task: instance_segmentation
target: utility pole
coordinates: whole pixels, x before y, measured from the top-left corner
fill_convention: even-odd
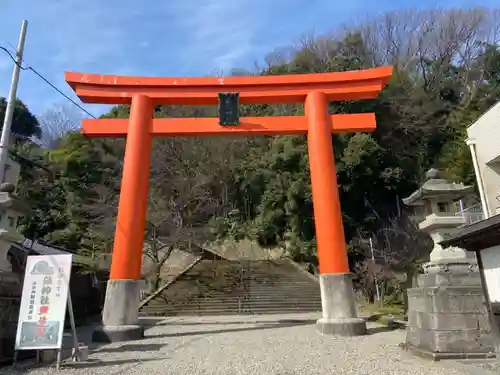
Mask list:
[[[379,303],[380,304],[382,303],[380,294],[380,290],[378,280],[376,275],[376,271],[375,266],[376,265],[374,253],[373,244],[372,238],[370,236],[369,241],[370,249],[373,268],[373,276],[376,290],[377,300]]]
[[[400,195],[396,195],[396,199],[397,207],[398,218],[401,218],[401,210],[399,196]]]
[[[0,141],[0,183],[4,183],[5,173],[5,168],[8,158],[9,145],[11,136],[11,132],[12,120],[14,112],[17,95],[17,91],[21,67],[27,28],[27,21],[23,19],[20,35],[12,77],[11,85],[8,98],[1,136]]]

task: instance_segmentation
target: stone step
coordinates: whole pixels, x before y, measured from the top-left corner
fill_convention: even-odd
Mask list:
[[[275,288],[267,288],[265,289],[243,289],[221,290],[198,290],[202,296],[205,295],[233,295],[237,296],[266,295],[280,295],[284,294],[289,295],[305,296],[310,295],[320,295],[320,288],[302,289],[297,289]],[[189,295],[189,291],[188,293],[184,293],[184,295]],[[178,293],[174,293],[174,295],[179,295]]]
[[[269,295],[261,296],[257,296],[253,295],[255,296],[251,296],[243,297],[242,300],[245,301],[251,301],[249,302],[258,301],[256,302],[263,301],[274,301],[278,300],[293,301],[321,301],[321,296],[319,295],[313,295],[315,296],[310,295],[302,296],[296,295],[284,296],[288,298],[285,299],[281,298],[277,298],[274,296],[267,296]]]
[[[250,300],[240,300],[236,299],[228,300],[214,299],[198,300],[194,300],[176,303],[167,303],[151,302],[146,306],[181,306],[194,305],[198,306],[217,305],[245,305],[249,306],[254,305],[274,305],[278,304],[285,305],[300,305],[321,304],[321,299],[316,299],[302,300]]]
[[[320,295],[320,291],[319,288],[303,289],[269,288],[264,289],[242,289],[220,290],[216,290],[210,289],[206,290],[200,289],[198,291],[200,297],[207,295],[208,296],[214,296],[218,295],[225,296],[254,296],[271,295],[278,296],[282,295],[291,296],[297,296]],[[191,295],[194,296],[193,291],[185,290],[177,290],[175,291],[167,292],[162,295],[166,297],[171,296]]]
[[[191,288],[187,287],[185,288],[175,288],[167,289],[165,293],[170,293],[177,294],[182,293],[186,294],[199,293],[222,293],[226,294],[233,293],[247,294],[254,293],[262,294],[263,293],[273,293],[277,294],[282,293],[293,293],[302,295],[310,293],[320,293],[320,287],[310,287],[302,288],[292,287],[288,288],[284,287],[277,287],[255,288],[243,288],[237,287],[220,289],[216,288]]]
[[[207,299],[230,300],[232,299],[239,300],[247,300],[245,301],[254,300],[308,300],[313,299],[320,300],[321,298],[319,293],[310,294],[312,293],[302,295],[298,294],[289,294],[285,293],[277,294],[230,294],[226,295],[220,294],[212,294],[208,293],[201,297],[185,298],[184,300],[188,299],[191,300],[198,299],[202,300]],[[167,296],[166,301],[173,300],[176,298],[169,298]],[[165,299],[161,300],[165,302]]]
[[[153,311],[147,311],[141,312],[141,315],[168,316],[185,315],[185,316],[196,315],[235,315],[258,314],[278,314],[283,313],[316,312],[321,312],[321,308],[272,308],[248,309],[242,309],[239,311],[236,309],[204,309],[200,310],[192,309],[174,309],[170,310],[166,309]]]
[[[200,301],[201,304],[205,301],[216,301],[221,303],[233,301],[239,301],[247,303],[260,302],[288,301],[298,302],[317,301],[321,301],[321,297],[319,295],[311,296],[312,295],[304,296],[285,296],[286,298],[282,295],[280,296],[265,296],[261,297],[251,296],[253,297],[247,296],[248,297],[240,296],[210,296],[199,298],[192,298],[180,299],[176,298],[168,299],[158,299],[152,300],[149,304],[153,303],[160,304],[166,304],[170,302],[170,301],[174,304],[178,301],[177,303],[182,303],[181,301]]]
[[[307,282],[311,283],[315,281],[306,276],[300,277],[302,276],[293,277],[295,276],[285,275],[280,275],[258,274],[253,274],[250,276],[241,278],[244,280],[256,280],[260,279],[279,280]]]
[[[222,301],[208,301],[202,302],[192,301],[188,302],[171,304],[150,303],[143,307],[144,310],[149,308],[153,309],[165,307],[170,308],[179,308],[183,306],[195,306],[199,308],[205,308],[211,306],[277,306],[277,305],[284,306],[321,306],[321,300],[314,300],[312,301],[291,301],[286,303],[282,301],[268,301],[254,302]]]
[[[224,289],[202,288],[193,289],[185,288],[180,288],[172,289],[164,291],[163,295],[186,295],[201,294],[199,295],[208,294],[234,294],[238,295],[261,294],[265,294],[269,293],[280,294],[284,293],[289,294],[305,295],[310,294],[320,294],[320,288],[274,288],[270,287],[268,288],[236,288]]]
[[[289,303],[299,303],[320,302],[322,298],[316,297],[318,298],[289,298],[285,299],[279,298],[264,298],[260,299],[256,298],[251,299],[239,298],[214,298],[192,299],[186,299],[177,303],[173,300],[164,300],[160,301],[156,300],[155,302],[152,301],[148,304],[155,304],[162,305],[169,304],[173,305],[181,303],[233,303],[231,302],[240,303],[274,303],[278,302]]]
[[[257,313],[310,312],[321,311],[321,301],[319,284],[302,273],[286,261],[263,261],[257,263],[253,261],[230,262],[220,261],[202,261],[197,267],[188,272],[166,291],[161,297],[151,301],[142,309],[141,314],[146,315],[205,315]]]
[[[275,288],[269,287],[271,288],[237,288],[225,290],[215,289],[197,289],[202,293],[207,293],[228,294],[232,293],[245,295],[254,294],[264,294],[269,293],[280,294],[282,293],[302,295],[313,294],[320,294],[320,288]],[[196,290],[193,291],[196,292]]]
[[[320,297],[320,293],[318,290],[306,292],[288,291],[284,290],[280,291],[260,291],[254,292],[234,291],[225,293],[211,290],[212,291],[202,291],[198,294],[182,293],[166,293],[156,298],[159,300],[165,300],[181,298],[181,299],[192,298],[242,298],[261,298],[265,297],[282,298],[297,298]]]
[[[199,293],[192,293],[188,290],[184,291],[181,290],[169,293],[162,294],[159,298],[164,297],[168,299],[169,298],[185,296],[190,296],[193,298],[213,297],[218,296],[250,297],[254,296],[258,297],[265,296],[295,296],[300,298],[310,296],[319,296],[320,292],[319,287],[318,289],[304,290],[274,289],[263,289],[245,290],[235,289],[226,291],[212,290],[198,290]]]
[[[303,283],[305,284],[297,283],[251,283],[249,284],[240,284],[248,287],[248,286],[256,288],[266,288],[273,287],[292,288],[319,288],[319,284]]]
[[[237,316],[260,315],[274,315],[281,314],[314,313],[319,313],[319,311],[303,310],[298,310],[280,311],[271,310],[267,311],[257,311],[253,312],[247,311],[240,312],[234,311],[209,311],[197,313],[188,311],[180,311],[175,313],[171,312],[166,312],[150,313],[146,315],[142,315],[140,316],[163,317],[200,317],[223,316]]]
[[[207,279],[220,281],[223,279],[230,281],[234,283],[242,283],[246,284],[251,283],[278,283],[289,284],[318,285],[319,283],[308,279],[294,278],[295,277],[285,278],[259,277],[245,278],[242,279],[238,278],[211,278],[207,277]]]
[[[257,286],[264,285],[264,286],[269,285],[274,285],[293,286],[297,286],[297,287],[301,286],[310,287],[315,286],[319,286],[319,283],[305,282],[290,281],[282,282],[284,281],[264,280],[259,280],[257,281],[254,280],[245,282],[241,283],[238,283],[238,285],[253,285]]]
[[[155,309],[156,312],[161,311],[169,311],[173,312],[182,311],[185,313],[189,311],[199,313],[205,311],[233,311],[237,312],[250,311],[271,311],[269,310],[278,311],[293,311],[297,310],[314,311],[321,311],[321,307],[315,306],[272,306],[250,307],[241,307],[240,309],[231,307],[217,306],[212,307],[203,309],[192,307],[187,307],[171,309]]]
[[[246,282],[257,281],[270,281],[274,282],[278,281],[281,282],[302,283],[317,284],[317,282],[306,277],[305,278],[289,276],[278,276],[254,275],[251,277],[244,277],[244,278],[225,276],[218,276],[203,275],[211,279],[220,280],[225,279],[239,282],[242,281]],[[194,279],[196,275],[187,275],[190,277],[185,277],[185,279]]]
[[[318,285],[318,287],[287,287],[279,286],[275,287],[269,286],[271,287],[263,288],[250,288],[244,289],[245,291],[254,292],[270,292],[277,291],[275,292],[289,291],[298,293],[303,294],[310,293],[311,291],[315,291],[319,293],[320,289]]]
[[[299,300],[291,301],[276,300],[272,301],[249,301],[227,300],[211,300],[199,301],[195,300],[187,301],[181,301],[177,303],[165,303],[151,302],[144,306],[143,309],[150,308],[156,308],[164,306],[171,307],[175,307],[188,306],[188,305],[204,307],[205,306],[220,306],[224,305],[231,306],[265,306],[270,305],[297,306],[302,305],[306,306],[313,305],[321,305],[321,299],[315,299],[313,300],[305,300],[297,301]]]
[[[185,306],[180,307],[176,308],[165,308],[145,309],[140,312],[145,315],[149,314],[160,315],[162,314],[182,312],[185,314],[189,311],[198,313],[206,311],[233,311],[237,312],[252,311],[294,311],[298,310],[305,311],[321,311],[321,306],[263,306],[251,307],[245,306],[241,307],[223,306],[212,306],[205,308],[201,308]]]

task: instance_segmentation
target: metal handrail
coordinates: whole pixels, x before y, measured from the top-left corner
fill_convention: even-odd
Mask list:
[[[459,216],[463,217],[466,221],[465,226],[484,220],[485,217],[483,212],[481,203],[472,206],[468,208],[461,210],[456,213],[455,212],[455,216]]]

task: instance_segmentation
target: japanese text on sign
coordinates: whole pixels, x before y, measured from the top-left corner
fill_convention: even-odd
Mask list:
[[[72,259],[72,254],[60,254],[62,255],[29,256],[26,266],[16,339],[16,350],[41,349],[57,349],[61,347],[68,298]]]

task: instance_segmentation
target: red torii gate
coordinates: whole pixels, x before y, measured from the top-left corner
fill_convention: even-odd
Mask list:
[[[143,337],[144,329],[138,324],[139,282],[141,274],[142,251],[147,205],[151,143],[151,137],[230,135],[274,135],[307,134],[318,256],[320,268],[320,283],[323,316],[318,321],[318,331],[329,334],[357,335],[366,333],[366,323],[357,317],[344,235],[331,136],[333,132],[366,132],[375,130],[376,122],[374,113],[328,115],[328,102],[376,98],[393,73],[391,67],[333,73],[293,75],[210,78],[170,78],[132,77],[66,72],[65,79],[84,103],[131,104],[130,119],[83,119],[82,133],[89,137],[127,137],[110,278],[107,287],[102,329],[96,332],[94,338],[99,341],[116,341]],[[180,118],[153,119],[154,105],[218,105],[220,93],[238,93],[241,104],[305,103],[305,116],[249,117],[240,119],[240,125],[222,127],[216,118]]]

